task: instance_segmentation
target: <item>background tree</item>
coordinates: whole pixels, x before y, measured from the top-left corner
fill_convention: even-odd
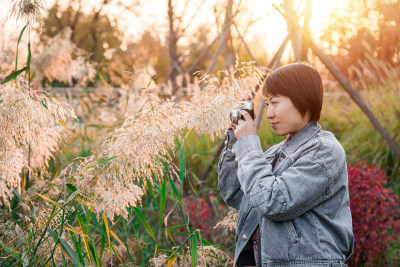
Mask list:
[[[324,29],[324,33],[321,38],[325,43],[330,44],[329,48],[332,60],[344,74],[349,75],[348,66],[356,64],[358,60],[364,60],[366,54],[385,61],[389,62],[394,66],[398,66],[400,62],[399,52],[400,50],[400,18],[398,15],[400,11],[400,1],[393,1],[385,0],[381,1],[375,0],[370,1],[364,0],[357,0],[353,1],[347,1],[345,8],[341,9],[339,16],[337,12],[333,12],[329,20],[329,25]]]
[[[113,5],[122,10],[128,9],[135,14],[135,9],[139,4],[136,2],[128,6],[121,1],[113,0],[104,0],[98,5],[92,5],[90,12],[84,11],[83,8],[88,8],[87,4],[82,0],[75,0],[65,3],[58,1],[48,10],[48,15],[44,19],[41,29],[42,33],[40,36],[41,42],[53,37],[67,27],[72,28],[71,41],[79,48],[88,52],[92,61],[99,63],[99,69],[106,81],[118,86],[129,78],[123,78],[123,70],[132,70],[132,64],[134,60],[134,54],[130,55],[121,49],[122,42],[124,36],[119,27],[117,19],[111,19],[109,15],[105,13],[105,9],[109,6]],[[118,55],[127,60],[122,60],[129,65],[120,66],[121,70],[116,69],[109,73],[110,69],[107,65],[113,55]]]

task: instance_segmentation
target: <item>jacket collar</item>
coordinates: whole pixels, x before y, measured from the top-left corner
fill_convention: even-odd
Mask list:
[[[301,130],[293,136],[291,138],[287,143],[283,146],[282,151],[286,157],[287,157],[297,150],[299,147],[307,141],[318,132],[321,130],[321,126],[317,123],[311,122],[308,124]]]

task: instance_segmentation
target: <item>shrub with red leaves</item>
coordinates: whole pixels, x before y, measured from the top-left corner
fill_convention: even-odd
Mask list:
[[[400,211],[398,197],[391,189],[385,187],[388,179],[383,170],[376,166],[371,165],[365,164],[357,164],[353,166],[348,166],[350,199],[350,205],[352,213],[353,225],[353,230],[355,237],[355,247],[354,252],[349,264],[353,266],[358,266],[361,262],[367,265],[371,265],[379,263],[384,264],[384,253],[389,245],[390,240],[396,240],[396,233],[400,233]]]
[[[204,199],[198,198],[191,198],[189,197],[184,199],[183,201],[185,205],[185,214],[190,214],[190,227],[199,228],[197,229],[205,230],[204,237],[207,237],[209,232],[212,228],[214,222],[211,219],[213,215],[213,211],[211,207],[207,203]]]

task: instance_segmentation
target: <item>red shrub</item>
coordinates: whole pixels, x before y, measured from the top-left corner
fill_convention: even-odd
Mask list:
[[[394,233],[400,233],[400,222],[399,217],[400,213],[398,196],[394,194],[393,190],[385,187],[388,179],[383,170],[376,166],[364,164],[357,164],[353,166],[348,166],[349,181],[350,201],[353,223],[353,230],[355,237],[355,247],[354,252],[349,264],[354,266],[358,265],[361,261],[367,265],[373,264],[374,262],[378,261],[383,263],[383,255],[389,243],[390,238],[395,239]]]
[[[205,236],[207,236],[209,231],[212,229],[214,221],[210,220],[213,216],[213,211],[211,207],[207,203],[204,199],[198,198],[192,198],[188,197],[183,200],[185,208],[185,214],[190,214],[190,227],[198,228],[199,229],[204,230],[208,233],[204,233]]]

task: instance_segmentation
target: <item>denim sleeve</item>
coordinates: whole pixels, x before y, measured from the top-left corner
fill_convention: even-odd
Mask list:
[[[237,173],[238,165],[232,152],[232,146],[237,140],[232,129],[228,129],[226,133],[227,138],[227,142],[225,147],[221,154],[220,159],[218,165],[218,182],[221,194],[226,203],[230,206],[236,209],[239,209],[241,202],[243,194],[240,184],[238,180]]]
[[[335,148],[335,143],[321,144],[324,142],[317,142],[313,147],[309,149],[284,171],[279,176],[275,176],[272,171],[272,166],[268,164],[262,151],[258,135],[253,134],[245,136],[239,139],[234,146],[235,153],[238,158],[238,178],[245,197],[247,197],[250,205],[261,215],[277,221],[286,220],[290,220],[303,214],[317,205],[324,200],[325,192],[332,181],[332,177],[338,177],[341,170],[342,169],[337,162],[340,161],[345,162],[345,154],[341,153],[340,149]]]

